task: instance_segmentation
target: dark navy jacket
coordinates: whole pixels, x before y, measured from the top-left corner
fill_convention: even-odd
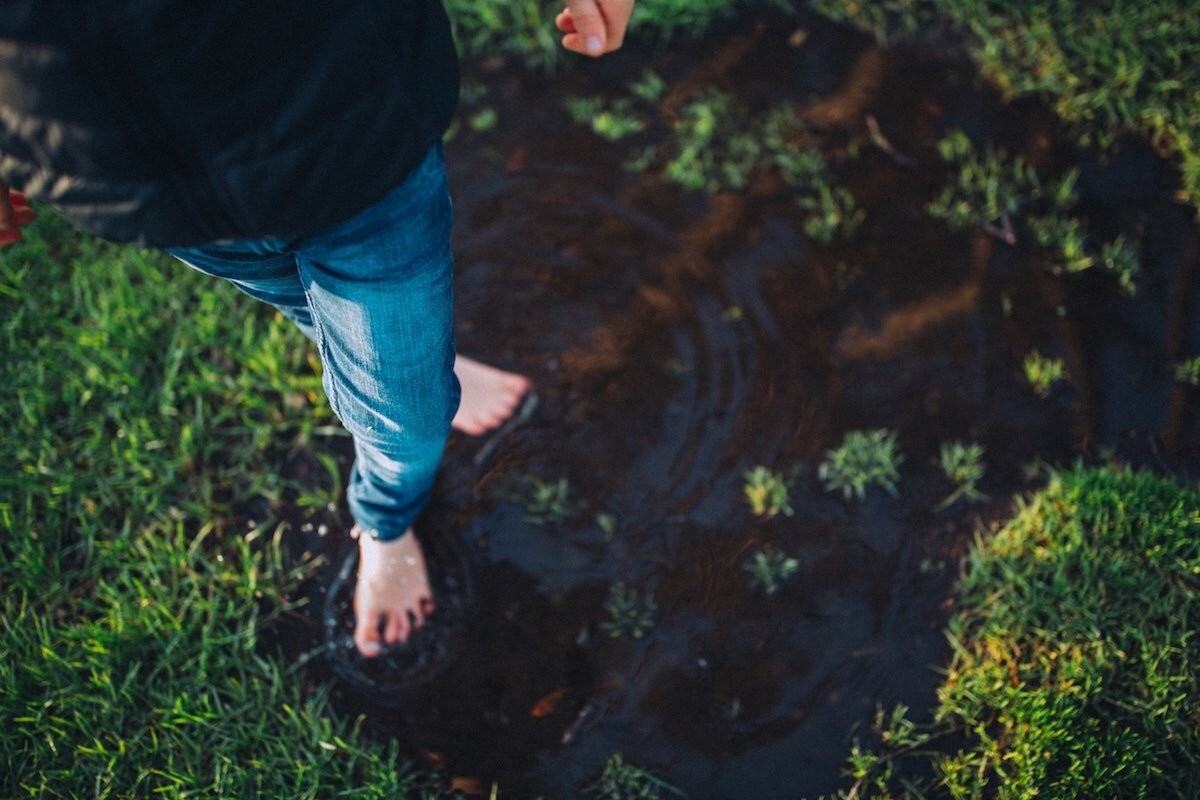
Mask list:
[[[448,22],[439,0],[385,0],[196,2],[192,0],[84,0],[61,2],[0,0],[0,175],[13,187],[54,205],[83,229],[112,240],[165,246],[316,233],[355,215],[397,186],[445,131],[457,100],[458,70]]]

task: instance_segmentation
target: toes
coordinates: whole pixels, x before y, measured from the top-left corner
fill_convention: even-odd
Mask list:
[[[384,630],[384,641],[390,645],[405,641],[408,635],[407,614],[403,613],[399,614],[393,613],[388,615]]]
[[[455,426],[462,432],[470,436],[476,436],[486,432],[487,428],[478,421],[474,419],[455,419]]]
[[[375,657],[383,650],[379,632],[378,618],[374,618],[376,624],[372,624],[372,615],[356,615],[356,626],[353,639],[358,650],[364,657]]]

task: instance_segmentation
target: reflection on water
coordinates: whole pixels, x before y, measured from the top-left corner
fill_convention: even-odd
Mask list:
[[[397,738],[418,764],[501,786],[501,796],[568,797],[614,753],[653,768],[694,797],[792,797],[836,788],[853,726],[866,724],[878,704],[931,708],[957,561],[980,520],[1002,517],[1012,494],[1028,487],[1034,460],[1062,463],[1109,448],[1122,457],[1195,475],[1200,429],[1195,390],[1170,383],[1171,360],[1200,351],[1195,228],[1160,181],[1138,195],[1124,162],[1084,172],[1084,203],[1096,220],[1143,214],[1146,275],[1137,299],[1123,298],[1104,275],[1053,279],[1019,251],[983,235],[951,235],[920,212],[941,175],[931,143],[947,127],[994,130],[1043,160],[1057,157],[1044,111],[1004,108],[955,65],[880,52],[849,33],[814,23],[803,52],[786,44],[790,28],[748,28],[703,55],[665,54],[657,58],[675,86],[734,75],[749,97],[819,98],[811,120],[856,136],[871,113],[904,160],[868,148],[843,176],[870,214],[860,242],[824,250],[804,239],[799,209],[772,179],[707,201],[619,168],[624,152],[570,125],[561,98],[629,79],[642,65],[617,57],[603,74],[545,79],[501,73],[484,77],[503,124],[488,134],[463,134],[450,147],[457,216],[459,348],[535,379],[542,403],[534,416],[477,465],[478,440],[454,438],[425,526],[460,536],[475,557],[476,611],[458,659],[439,676],[386,706],[343,685],[337,703],[380,738]],[[859,504],[822,491],[814,468],[848,429],[893,428],[904,452],[899,498],[873,491]],[[933,510],[950,489],[934,462],[941,442],[955,439],[985,444],[990,505]],[[532,525],[506,488],[522,475],[567,480],[580,509],[560,524]],[[753,519],[742,495],[742,474],[757,463],[795,471],[791,518]],[[619,580],[656,598],[655,627],[642,639],[610,636],[601,625],[609,586]],[[799,560],[798,574],[773,597],[751,588],[742,564],[748,552],[766,544]],[[1043,400],[1023,381],[1021,359],[1035,347],[1064,359],[1072,381]],[[1113,184],[1133,209],[1110,208]]]

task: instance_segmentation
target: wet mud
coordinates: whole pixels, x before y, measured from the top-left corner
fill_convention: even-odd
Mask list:
[[[549,78],[490,64],[473,68],[500,123],[487,132],[462,131],[447,147],[456,207],[457,334],[460,351],[533,378],[541,401],[536,413],[496,444],[455,434],[431,504],[420,524],[426,536],[458,537],[471,563],[471,601],[452,659],[433,675],[377,693],[339,678],[334,704],[380,740],[396,739],[415,765],[507,797],[573,797],[613,753],[654,770],[694,798],[809,797],[837,788],[855,727],[862,732],[878,706],[909,705],[918,720],[932,707],[959,561],[975,532],[1010,513],[1013,495],[1038,485],[1037,464],[1112,457],[1195,479],[1200,462],[1199,390],[1171,380],[1171,364],[1200,350],[1196,227],[1188,210],[1172,202],[1172,171],[1146,148],[1132,143],[1107,163],[1074,153],[1049,113],[1031,104],[1007,105],[988,91],[961,57],[938,51],[883,52],[855,33],[810,19],[737,22],[719,37],[675,52],[621,54],[588,70]],[[563,98],[614,89],[639,76],[648,61],[670,84],[664,108],[713,81],[762,108],[784,100],[802,104],[829,141],[847,144],[866,135],[870,116],[894,151],[865,146],[834,171],[867,211],[867,223],[851,243],[822,248],[803,235],[803,212],[776,177],[757,175],[744,192],[705,197],[620,168],[626,150],[570,122]],[[1081,202],[1092,226],[1137,233],[1144,255],[1138,294],[1128,298],[1105,273],[1051,276],[1032,255],[983,232],[953,233],[923,213],[944,176],[933,143],[951,127],[986,133],[1040,167],[1081,161]],[[816,467],[848,430],[895,429],[903,456],[897,497],[873,488],[862,502],[824,491]],[[953,489],[936,465],[939,445],[950,439],[984,444],[988,502],[935,508]],[[309,547],[328,556],[326,568],[304,588],[311,602],[284,639],[296,654],[322,646],[321,605],[348,543],[312,534]],[[756,520],[742,495],[743,473],[759,463],[791,474],[794,515]],[[611,634],[605,602],[616,581],[654,598],[653,625],[641,638]],[[741,564],[766,544],[798,560],[798,573],[773,596],[751,585]],[[561,517],[535,524],[519,499],[529,477],[569,486]],[[1022,376],[1022,359],[1033,349],[1064,359],[1071,379],[1043,399]],[[332,673],[328,658],[308,665],[315,681]],[[348,464],[344,440],[327,443]]]

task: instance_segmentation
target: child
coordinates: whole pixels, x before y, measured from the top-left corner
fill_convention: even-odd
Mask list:
[[[502,423],[528,388],[528,380],[455,355],[451,321],[450,207],[440,142],[457,100],[458,72],[448,21],[439,1],[310,3],[281,14],[265,4],[207,5],[202,12],[167,0],[79,4],[71,14],[32,0],[10,4],[0,23],[0,245],[12,245],[33,216],[25,198],[45,200],[86,231],[112,240],[161,247],[201,271],[229,280],[250,295],[273,304],[317,343],[330,404],[354,439],[356,458],[347,495],[360,548],[355,644],[366,657],[408,637],[433,608],[423,554],[410,528],[427,499],[450,427],[475,435]],[[620,48],[634,0],[567,0],[556,20],[567,49],[594,57]]]

